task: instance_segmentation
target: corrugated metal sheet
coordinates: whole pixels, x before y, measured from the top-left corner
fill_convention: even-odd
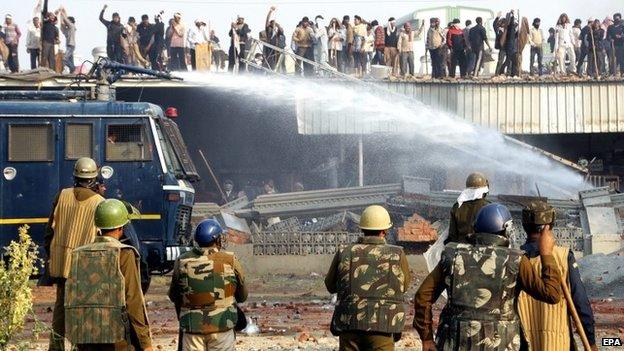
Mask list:
[[[585,82],[534,82],[494,83],[471,82],[465,83],[439,83],[427,82],[409,83],[391,82],[377,83],[393,92],[412,97],[437,110],[447,111],[465,120],[509,134],[603,133],[624,131],[624,83],[620,81],[597,82],[587,81]],[[357,115],[350,112],[329,110],[314,103],[299,100],[297,104],[297,115],[300,134],[350,134],[393,133],[401,130],[401,124],[396,121],[376,121],[372,123],[360,110]]]

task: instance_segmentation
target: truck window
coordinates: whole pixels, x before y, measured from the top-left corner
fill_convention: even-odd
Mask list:
[[[20,162],[31,162],[33,161],[48,162],[54,161],[54,150],[55,150],[53,125],[49,124],[9,124],[8,143],[8,157],[9,161]]]
[[[92,157],[93,139],[92,124],[66,124],[65,131],[65,158],[71,160],[77,159],[81,157]]]
[[[122,125],[108,125],[106,132],[106,157],[107,161],[146,161],[151,160],[152,154],[148,137],[143,124],[126,124]]]

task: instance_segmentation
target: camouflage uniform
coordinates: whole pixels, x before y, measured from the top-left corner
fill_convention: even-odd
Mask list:
[[[330,293],[337,293],[339,302],[335,309],[331,324],[332,333],[340,336],[340,350],[346,350],[367,348],[363,344],[372,344],[379,349],[390,350],[394,349],[394,336],[399,337],[403,330],[405,319],[404,294],[409,285],[410,275],[406,257],[401,247],[386,245],[384,239],[377,237],[363,237],[356,243],[340,250],[335,256],[325,280],[326,287]]]
[[[121,350],[134,349],[144,349],[151,346],[151,337],[143,295],[141,290],[138,264],[139,254],[133,247],[121,244],[117,239],[107,236],[98,236],[94,243],[77,248],[72,252],[72,263],[65,290],[66,332],[67,338],[81,350],[99,349]]]
[[[521,340],[521,330],[516,305],[518,293],[523,290],[544,302],[556,303],[562,298],[558,279],[559,273],[553,256],[542,256],[541,278],[520,250],[508,249],[508,240],[501,236],[481,233],[475,235],[475,245],[452,243],[447,245],[438,265],[423,282],[415,297],[415,310],[414,325],[423,340],[432,340],[432,305],[443,290],[447,290],[449,298],[441,314],[436,340],[438,350],[448,351],[463,350],[520,350]]]
[[[168,295],[175,305],[178,313],[180,328],[183,332],[183,346],[185,350],[203,350],[209,348],[219,350],[234,350],[234,328],[237,321],[237,316],[236,302],[242,302],[246,300],[247,294],[241,265],[232,253],[221,251],[215,247],[195,248],[179,257],[176,261],[173,275]]]
[[[476,215],[482,207],[483,207],[491,202],[483,198],[465,202],[460,206],[456,202],[452,208],[450,214],[449,233],[448,237],[445,241],[445,244],[452,242],[465,243],[467,242],[466,237],[471,234],[474,234],[473,226]]]

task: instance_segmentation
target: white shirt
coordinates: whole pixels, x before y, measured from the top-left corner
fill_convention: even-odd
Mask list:
[[[196,45],[208,42],[208,38],[204,29],[204,27],[200,28],[193,26],[187,32],[186,39],[187,47],[191,49],[195,49]]]
[[[580,48],[581,44],[580,35],[581,29],[576,27],[573,27],[572,29],[573,43],[575,48]]]
[[[29,24],[26,42],[26,45],[27,49],[37,49],[40,47],[41,31],[41,27],[37,28],[31,23]]]
[[[562,25],[557,25],[555,31],[555,47],[557,48],[561,47],[564,48],[568,48],[573,47],[574,43],[574,38],[572,29],[572,25],[569,23]]]

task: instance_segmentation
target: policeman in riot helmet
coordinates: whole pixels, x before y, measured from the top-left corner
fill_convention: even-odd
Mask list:
[[[63,341],[65,333],[64,305],[65,283],[72,263],[71,254],[73,249],[92,242],[96,238],[97,229],[94,219],[95,208],[105,199],[97,191],[97,185],[98,167],[92,158],[82,157],[75,162],[73,173],[75,186],[61,190],[53,204],[53,209],[48,221],[44,237],[44,245],[48,259],[46,263],[46,273],[51,278],[51,282],[56,284],[56,300],[53,312],[52,327],[53,331],[50,338],[49,350],[53,351],[64,350]]]
[[[473,225],[476,215],[482,207],[490,203],[485,198],[489,192],[489,182],[486,176],[482,173],[478,172],[474,172],[469,175],[466,180],[466,189],[462,191],[451,210],[448,237],[444,242],[446,244],[450,242],[467,243],[467,236],[474,233]]]
[[[518,301],[518,308],[524,332],[531,349],[547,351],[576,349],[572,335],[567,305],[565,299],[554,305],[541,302],[521,291]],[[554,245],[553,255],[561,273],[565,277],[575,308],[592,349],[597,350],[595,339],[594,318],[591,306],[581,279],[577,264],[570,248]],[[544,232],[553,228],[555,221],[555,209],[545,202],[536,200],[527,204],[522,212],[522,224],[527,236],[527,242],[520,247],[532,265],[537,269],[541,269],[541,261],[539,257],[539,241]],[[537,314],[541,318],[534,318]]]
[[[65,306],[66,310],[66,336],[81,351],[104,350],[127,350],[133,349],[152,351],[152,342],[144,297],[142,291],[139,264],[139,252],[133,247],[119,242],[124,234],[124,226],[129,223],[129,214],[126,206],[122,201],[115,199],[108,199],[98,205],[94,214],[94,222],[101,232],[94,242],[75,249],[72,253],[72,263],[66,284]]]
[[[236,306],[236,302],[244,302],[247,298],[248,294],[241,264],[233,254],[222,250],[225,232],[217,220],[208,219],[201,222],[196,228],[194,238],[196,245],[192,250],[182,255],[176,260],[168,296],[175,306],[179,321],[182,334],[181,349],[190,351],[215,349],[224,350],[234,350],[235,342],[235,335],[234,330],[240,330],[236,325],[241,323],[240,319],[242,312]]]
[[[337,293],[339,303],[335,308],[331,323],[332,334],[339,336],[339,351],[371,350],[394,351],[394,342],[399,340],[404,327],[405,317],[404,294],[409,287],[410,275],[407,259],[401,247],[386,244],[385,237],[392,224],[390,216],[386,209],[381,206],[374,205],[366,208],[361,215],[359,226],[364,234],[356,243],[341,249],[334,257],[325,279],[326,288],[331,293]]]
[[[557,304],[561,299],[561,288],[559,282],[559,272],[553,256],[554,239],[550,230],[545,230],[539,240],[539,251],[542,271],[538,272],[520,250],[511,249],[508,232],[512,224],[512,218],[508,209],[501,204],[493,203],[483,207],[477,215],[474,227],[476,233],[469,238],[469,243],[449,243],[442,254],[441,261],[422,283],[415,296],[415,310],[414,325],[420,336],[423,343],[423,351],[438,350],[463,350],[475,345],[483,345],[494,349],[521,350],[521,323],[515,306],[520,292],[525,291],[535,299],[551,304]],[[448,300],[441,314],[435,342],[433,338],[432,317],[432,305],[444,290],[448,291]]]

